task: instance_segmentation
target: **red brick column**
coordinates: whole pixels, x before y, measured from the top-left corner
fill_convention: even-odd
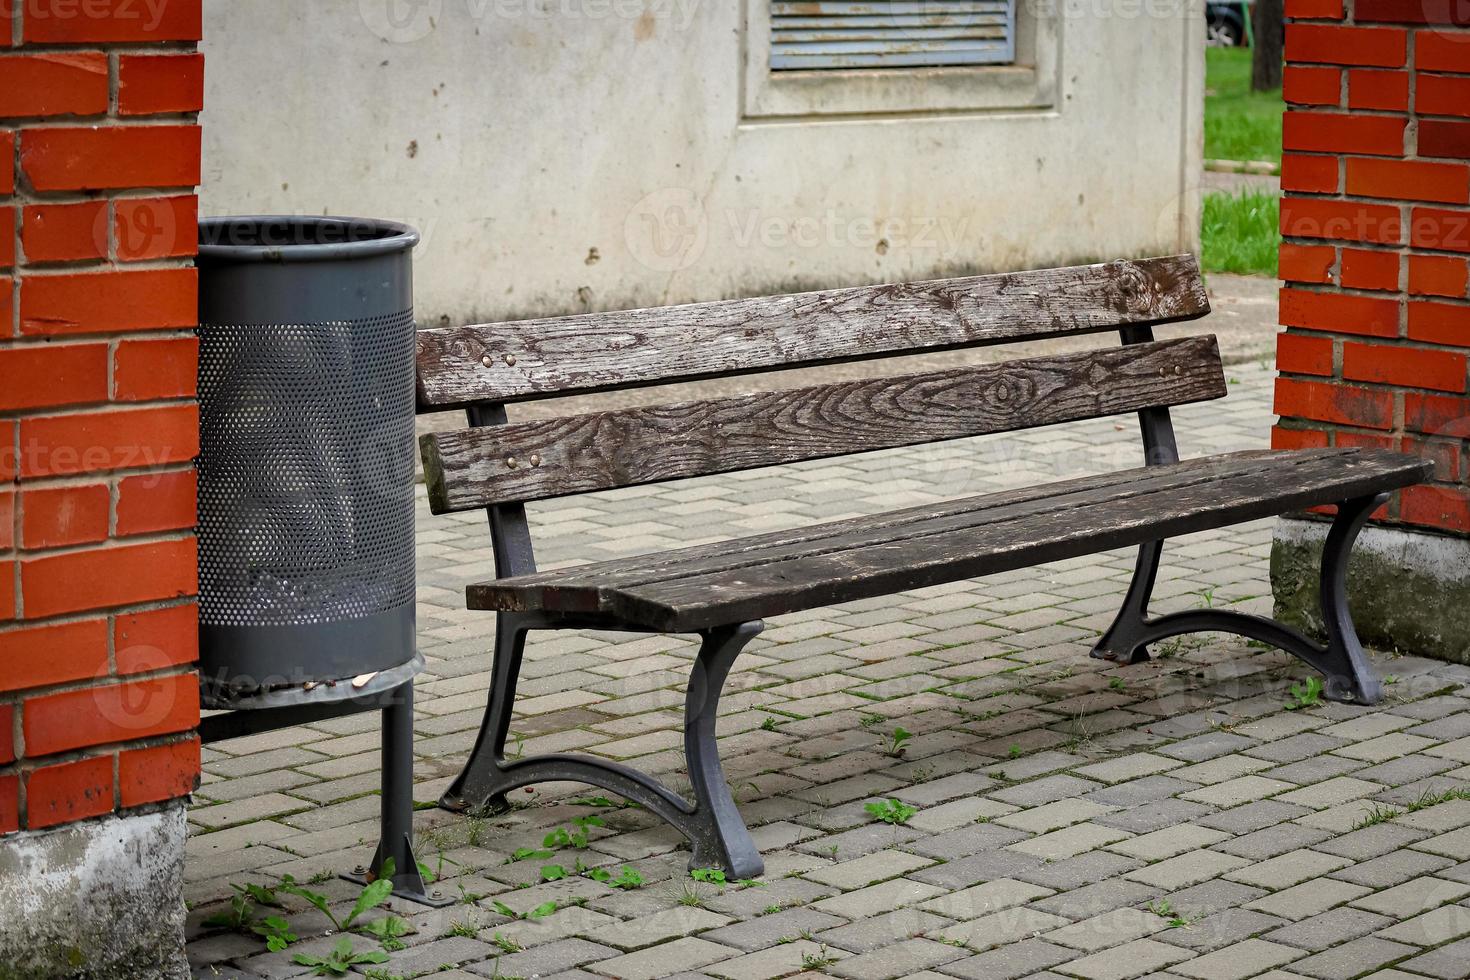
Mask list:
[[[1280,337],[1275,408],[1282,418],[1272,440],[1279,447],[1372,445],[1424,455],[1436,463],[1434,484],[1402,492],[1382,516],[1402,525],[1470,535],[1469,402],[1467,395],[1467,356],[1470,352],[1470,275],[1470,5],[1462,0],[1287,0],[1284,149],[1283,174],[1280,322],[1289,329]]]
[[[196,609],[194,457],[197,453],[195,244],[203,66],[194,44],[200,38],[201,0],[0,0],[0,834],[39,829],[179,798],[196,786],[199,770]]]

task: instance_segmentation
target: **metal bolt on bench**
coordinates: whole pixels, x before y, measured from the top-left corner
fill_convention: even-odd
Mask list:
[[[427,894],[412,851],[413,679],[424,664],[416,650],[413,473],[414,381],[411,251],[419,236],[408,226],[373,220],[306,217],[207,218],[200,226],[199,498],[201,705],[219,711],[201,720],[201,738],[207,743],[370,710],[383,711],[381,839],[371,864],[356,880],[375,878],[386,858],[395,860],[395,895],[427,904],[449,904]]]

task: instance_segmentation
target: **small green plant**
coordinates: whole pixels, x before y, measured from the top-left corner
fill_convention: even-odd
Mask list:
[[[700,891],[698,885],[692,882],[683,882],[677,897],[678,904],[690,907],[705,907],[705,897]]]
[[[886,720],[885,716],[875,713],[865,713],[860,716],[860,725],[865,728],[869,728],[882,723]]]
[[[1187,928],[1190,924],[1189,920],[1174,909],[1169,899],[1159,899],[1149,903],[1147,907],[1148,911],[1161,918],[1168,920],[1168,928]]]
[[[409,980],[401,974],[391,973],[385,969],[372,968],[365,971],[364,976],[367,980]]]
[[[1322,681],[1317,676],[1309,676],[1302,683],[1291,686],[1289,692],[1293,701],[1287,706],[1289,710],[1300,710],[1315,707],[1321,704],[1321,698],[1324,688]]]
[[[250,883],[243,884],[231,883],[231,887],[236,893],[231,899],[229,908],[208,918],[203,923],[207,926],[240,930],[250,927],[256,912],[256,906],[281,907],[281,903],[276,894],[277,888]]]
[[[768,715],[761,723],[760,728],[765,731],[776,731],[778,723],[777,722],[775,716]]]
[[[882,801],[875,801],[867,803],[864,807],[865,811],[880,821],[895,825],[905,824],[917,811],[916,807],[906,804],[896,798]]]
[[[762,915],[768,915],[777,913],[781,911],[783,907],[780,903],[774,903],[769,905],[762,910]]]
[[[714,868],[698,868],[690,870],[689,875],[694,881],[723,886],[727,883],[726,875],[722,870]]]
[[[1021,745],[1013,744],[1008,747],[1008,757],[1012,759],[1017,759],[1021,757],[1022,753]]]
[[[906,752],[906,743],[912,739],[913,734],[900,726],[897,726],[891,734],[887,746],[887,754],[895,758],[901,757]]]
[[[512,939],[497,932],[493,934],[490,941],[494,945],[504,952],[512,954],[522,951],[523,947],[518,943]]]
[[[1394,807],[1375,802],[1371,802],[1366,808],[1362,817],[1352,825],[1352,830],[1359,830],[1367,828],[1394,818],[1403,815],[1404,811]]]
[[[540,848],[530,848],[522,847],[514,850],[504,863],[509,864],[529,859],[547,859],[554,856],[554,852],[548,849]]]
[[[1109,680],[1108,685],[1109,689],[1117,691],[1123,691],[1126,687],[1126,682],[1120,677],[1113,677]]]
[[[516,912],[510,907],[499,901],[492,901],[492,907],[499,913],[515,920],[535,921],[546,917],[557,911],[560,906],[557,901],[551,900],[535,907],[522,914]]]
[[[293,963],[311,968],[312,974],[318,976],[346,976],[354,966],[366,964],[387,962],[389,958],[383,951],[356,952],[350,937],[343,936],[326,958],[298,952],[293,958]]]
[[[377,879],[364,887],[350,913],[343,919],[339,919],[331,910],[327,897],[298,885],[288,874],[278,889],[303,899],[324,914],[339,932],[347,932],[362,915],[384,903],[391,895],[395,868],[393,858],[388,858],[383,862]]]
[[[634,868],[624,866],[618,874],[614,875],[610,870],[603,868],[595,868],[586,872],[586,876],[594,880],[612,887],[625,890],[632,890],[640,887],[645,883],[642,875]]]
[[[543,847],[554,849],[568,847],[576,849],[585,849],[589,842],[589,827],[604,827],[606,822],[594,814],[575,818],[571,829],[557,827],[543,838]]]
[[[397,951],[403,949],[406,944],[402,942],[401,937],[406,935],[412,930],[407,921],[396,915],[391,914],[386,917],[361,923],[358,927],[358,931],[375,938],[386,951]]]
[[[290,931],[288,922],[280,916],[268,916],[250,927],[252,931],[266,939],[268,951],[277,952],[283,951],[292,943],[296,941],[298,937]]]
[[[453,921],[445,934],[445,937],[477,938],[478,934],[478,930],[472,925],[465,922]]]
[[[830,955],[828,947],[824,943],[816,953],[808,952],[802,954],[802,966],[809,970],[821,970],[834,964],[836,960]]]

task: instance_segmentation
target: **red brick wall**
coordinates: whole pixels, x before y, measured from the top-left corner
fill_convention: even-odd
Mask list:
[[[201,143],[194,115],[201,107],[200,0],[0,0],[0,834],[48,826],[179,797],[194,788],[199,772],[196,609],[195,486],[192,459],[197,451],[194,247]]]
[[[1279,339],[1276,411],[1283,417],[1272,438],[1278,447],[1372,445],[1418,453],[1436,462],[1434,484],[1405,491],[1388,508],[1390,520],[1470,534],[1470,398],[1467,393],[1467,358],[1470,354],[1470,19],[1470,3],[1443,0],[1287,0],[1281,271],[1280,322],[1289,329]]]

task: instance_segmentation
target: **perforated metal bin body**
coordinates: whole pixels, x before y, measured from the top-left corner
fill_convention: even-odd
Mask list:
[[[206,707],[272,707],[355,696],[404,683],[421,665],[414,645],[414,333],[410,253],[419,235],[406,225],[361,219],[294,217],[205,218],[200,227],[200,430],[198,529],[200,572],[201,686]],[[354,687],[351,678],[374,677]]]

